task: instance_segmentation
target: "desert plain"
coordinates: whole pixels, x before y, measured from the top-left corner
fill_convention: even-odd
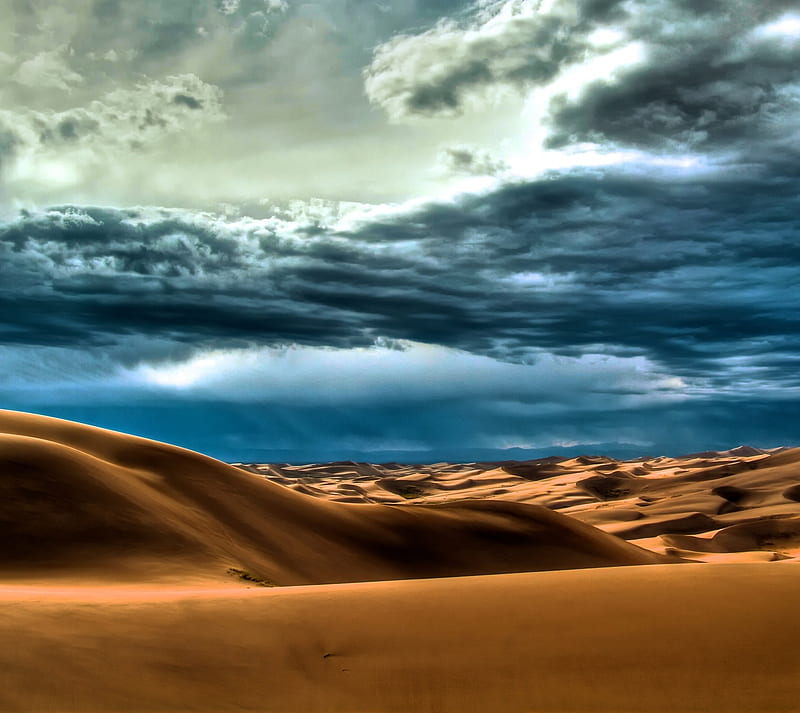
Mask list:
[[[600,456],[466,464],[228,464],[174,446],[57,419],[0,410],[0,711],[71,712],[263,711],[267,712],[428,713],[757,712],[800,710],[800,626],[797,613],[800,581],[800,449],[737,448],[729,451],[622,461]]]

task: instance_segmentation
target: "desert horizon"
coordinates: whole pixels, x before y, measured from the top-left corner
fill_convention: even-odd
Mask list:
[[[638,449],[634,457],[611,455],[602,449],[593,452],[590,446],[568,446],[554,447],[545,455],[541,449],[533,449],[513,447],[489,451],[490,455],[499,457],[468,458],[477,454],[474,450],[462,449],[460,458],[438,458],[426,451],[399,451],[391,454],[402,457],[398,460],[382,457],[388,454],[381,452],[350,452],[340,458],[287,460],[273,459],[269,461],[238,460],[234,459],[223,461],[241,467],[257,467],[261,465],[311,466],[320,465],[366,465],[389,466],[430,466],[440,464],[477,464],[482,463],[509,464],[539,461],[544,462],[548,461],[567,460],[571,458],[604,459],[611,461],[636,461],[655,460],[659,458],[688,458],[763,455],[772,454],[800,447],[793,445],[784,445],[767,448],[761,448],[748,444],[741,444],[729,448],[683,453],[652,452],[648,454]],[[477,452],[486,456],[485,451]]]
[[[0,637],[1,711],[345,711],[564,711],[795,711],[800,690],[793,611],[800,591],[800,449],[625,461],[599,457],[556,458],[501,464],[437,464],[421,467],[396,464],[230,465],[181,448],[76,423],[27,413],[0,411]]]
[[[800,713],[800,167],[800,0],[0,0],[0,713]]]

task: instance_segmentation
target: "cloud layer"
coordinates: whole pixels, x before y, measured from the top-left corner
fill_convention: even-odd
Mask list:
[[[614,142],[637,147],[680,149],[702,145],[712,149],[746,149],[742,144],[754,136],[777,138],[775,127],[798,112],[797,69],[800,52],[798,5],[790,0],[758,4],[744,0],[677,3],[666,0],[572,0],[556,3],[533,0],[510,0],[485,7],[468,22],[443,21],[423,33],[399,36],[378,47],[364,78],[367,96],[395,119],[458,114],[510,89],[529,94],[533,102],[546,103],[547,144],[560,147],[577,141]]]
[[[4,341],[28,344],[112,343],[131,333],[215,346],[227,342],[347,347],[369,344],[378,337],[439,344],[512,361],[522,361],[543,351],[575,356],[598,351],[624,356],[644,356],[677,374],[706,379],[723,387],[733,373],[721,361],[736,354],[766,381],[785,382],[783,364],[797,349],[798,250],[794,236],[798,200],[793,177],[774,177],[766,193],[759,175],[697,177],[575,172],[533,182],[498,183],[493,190],[400,208],[362,209],[326,225],[300,218],[236,219],[176,210],[69,207],[25,213],[0,227],[3,281]]]
[[[800,8],[795,0],[754,3],[743,0],[478,0],[353,5],[349,0],[309,3],[257,0],[36,1],[16,4],[0,31],[0,234],[0,396],[8,406],[39,408],[202,447],[218,433],[216,452],[230,458],[255,439],[300,454],[310,441],[334,458],[337,443],[351,450],[434,449],[626,442],[637,448],[700,450],[749,440],[764,446],[800,440],[796,427],[800,341],[798,216],[800,212]]]
[[[300,461],[339,459],[346,456],[370,460],[490,459],[535,457],[560,452],[601,452],[631,457],[645,453],[677,453],[734,443],[742,436],[741,419],[749,419],[748,435],[763,445],[777,445],[791,438],[796,399],[723,396],[700,398],[680,379],[667,376],[643,358],[616,358],[599,355],[570,358],[543,355],[533,364],[511,364],[436,346],[381,340],[371,347],[350,349],[311,347],[219,349],[180,357],[163,342],[160,363],[120,363],[141,353],[136,344],[101,350],[52,347],[1,349],[0,357],[9,368],[0,378],[0,396],[6,406],[47,412],[174,442],[230,460]]]

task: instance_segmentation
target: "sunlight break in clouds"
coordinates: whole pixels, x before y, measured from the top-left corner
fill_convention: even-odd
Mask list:
[[[680,379],[659,374],[655,366],[640,358],[627,359],[590,355],[575,359],[543,354],[530,364],[510,364],[456,350],[409,342],[396,342],[386,346],[380,341],[376,346],[349,350],[321,348],[250,349],[201,353],[181,362],[156,365],[139,365],[127,378],[197,398],[260,402],[359,402],[381,400],[425,402],[445,398],[527,401],[532,403],[567,398],[580,408],[592,408],[586,397],[587,393],[603,391],[613,400],[616,393],[624,401],[628,394],[659,400],[670,390],[677,392],[687,385]]]
[[[800,37],[800,15],[793,13],[787,13],[774,21],[761,26],[755,29],[753,33],[756,37],[770,38],[783,37],[796,39]]]

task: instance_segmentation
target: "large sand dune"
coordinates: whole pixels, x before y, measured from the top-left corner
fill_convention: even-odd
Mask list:
[[[113,589],[0,589],[0,711],[139,713],[251,711],[278,713],[575,713],[583,710],[610,713],[763,713],[800,710],[800,655],[797,651],[796,603],[800,594],[800,579],[793,563],[632,567],[442,579],[226,592]]]
[[[254,711],[285,713],[488,713],[800,712],[800,659],[797,642],[800,451],[760,452],[753,449],[626,462],[590,457],[521,463],[416,466],[337,463],[301,467],[251,464],[237,468],[179,448],[55,419],[0,410],[0,712],[139,713]]]
[[[472,502],[403,507],[341,504],[310,497],[209,458],[171,446],[54,419],[0,411],[0,525],[6,546],[0,552],[0,571],[48,576],[84,570],[147,581],[168,577],[224,576],[229,568],[250,572],[257,578],[281,585],[443,576],[652,563],[664,559],[583,523],[540,507],[510,502]]]

